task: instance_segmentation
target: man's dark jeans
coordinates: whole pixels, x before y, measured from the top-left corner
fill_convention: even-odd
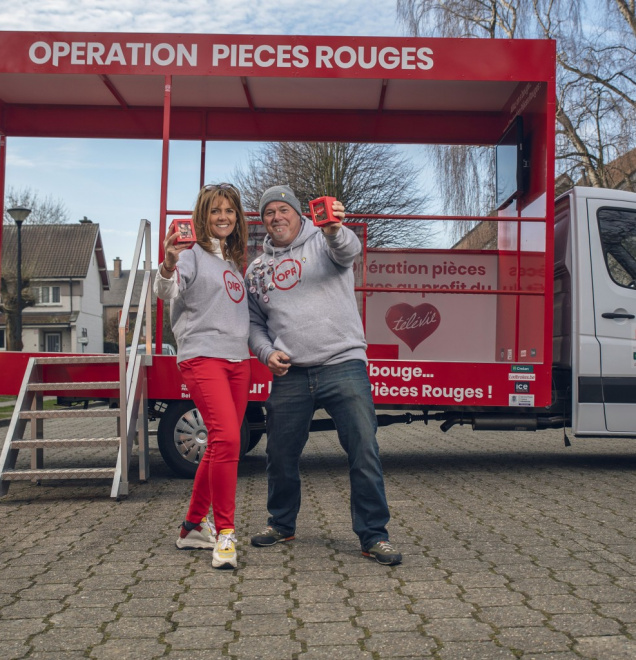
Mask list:
[[[340,443],[348,457],[351,488],[351,513],[353,530],[359,536],[362,548],[366,550],[379,541],[389,539],[386,527],[390,517],[384,489],[384,482],[376,437],[377,424],[366,367],[362,360],[352,360],[337,365],[309,367],[292,367],[284,377],[274,377],[271,394],[266,404],[267,418],[267,457],[269,525],[286,535],[293,535],[301,502],[301,489],[299,460],[308,438],[310,424],[315,407],[324,407],[335,423]]]

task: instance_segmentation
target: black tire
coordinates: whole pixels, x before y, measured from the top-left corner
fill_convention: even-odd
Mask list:
[[[239,457],[241,460],[250,449],[250,429],[248,420],[246,415],[244,416],[241,428],[240,439],[241,437],[241,442],[240,453]]]
[[[163,459],[170,469],[179,476],[187,478],[193,478],[207,446],[207,431],[197,408],[191,400],[171,401],[160,419],[157,434],[158,446]],[[259,406],[257,411],[252,410],[244,417],[241,429],[241,445],[240,454],[241,458],[257,444],[262,434],[263,416],[262,410]],[[248,417],[253,417],[258,430],[251,431]]]
[[[249,443],[245,452],[240,455],[243,456],[250,451],[257,445],[261,438],[265,429],[265,416],[263,408],[261,404],[257,402],[248,403],[245,417],[249,423]]]
[[[207,432],[197,408],[191,400],[171,401],[160,419],[157,434],[158,447],[165,462],[177,475],[188,478],[193,478],[207,445]]]

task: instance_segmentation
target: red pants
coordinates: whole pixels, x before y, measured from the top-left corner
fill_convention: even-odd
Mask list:
[[[207,448],[196,472],[190,504],[186,518],[189,522],[198,523],[208,515],[211,505],[217,530],[234,529],[235,498],[237,481],[237,472],[240,449],[240,431],[247,404],[250,375],[250,361],[232,362],[217,358],[197,357],[180,363],[179,367],[184,381],[208,431]]]

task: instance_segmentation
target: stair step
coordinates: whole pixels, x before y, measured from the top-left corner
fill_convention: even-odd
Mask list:
[[[119,355],[100,355],[98,356],[75,356],[53,357],[39,357],[35,358],[35,364],[39,365],[62,364],[113,364],[119,362]]]
[[[2,473],[2,481],[8,481],[46,480],[59,479],[113,479],[115,474],[115,468],[57,468],[55,469],[50,469],[10,470]]]
[[[119,389],[120,383],[119,381],[97,381],[95,382],[61,382],[39,383],[32,383],[27,386],[27,390],[32,391],[44,391],[67,390],[90,390]]]
[[[60,438],[15,440],[11,443],[13,449],[61,448],[70,447],[108,447],[113,446],[118,447],[120,443],[120,438],[116,437],[105,437],[103,438]]]
[[[120,414],[120,408],[95,408],[93,409],[69,410],[37,410],[23,411],[19,413],[19,418],[28,420],[39,419],[53,419],[55,418],[76,419],[102,417],[118,417]]]

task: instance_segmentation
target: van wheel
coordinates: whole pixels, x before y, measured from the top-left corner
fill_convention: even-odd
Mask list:
[[[207,446],[207,431],[199,411],[191,400],[171,401],[159,421],[157,435],[158,447],[164,461],[177,475],[187,478],[193,478]],[[260,440],[260,433],[254,442],[250,430],[250,425],[247,414],[243,420],[241,431],[241,443],[240,456],[241,458]]]
[[[248,427],[249,435],[249,441],[245,450],[241,454],[242,457],[256,446],[260,440],[266,427],[265,424],[265,416],[263,408],[261,404],[256,402],[249,402],[247,408],[245,417],[249,423]]]

